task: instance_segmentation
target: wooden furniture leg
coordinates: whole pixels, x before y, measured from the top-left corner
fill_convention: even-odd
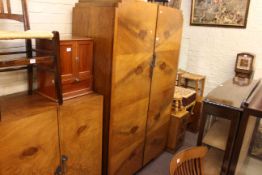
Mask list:
[[[54,74],[55,88],[58,101],[58,102],[60,105],[63,104],[62,90],[61,87],[62,86],[61,84],[60,67],[59,58],[60,60],[60,55],[59,40],[60,42],[59,33],[57,32],[53,32],[54,36],[52,41],[53,45],[54,55],[54,62],[56,69],[53,70],[55,71]]]

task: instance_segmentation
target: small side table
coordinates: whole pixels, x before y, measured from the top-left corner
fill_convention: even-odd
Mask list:
[[[167,151],[173,153],[177,151],[178,148],[182,146],[185,136],[186,129],[189,115],[189,112],[185,110],[174,113],[171,114],[171,119],[169,131],[167,146]]]

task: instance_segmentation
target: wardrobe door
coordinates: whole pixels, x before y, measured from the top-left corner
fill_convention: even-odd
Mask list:
[[[144,156],[144,165],[150,161],[161,153],[165,149],[170,119],[171,108],[176,78],[180,45],[182,30],[182,15],[180,11],[175,9],[162,6],[159,6],[157,27],[155,49],[155,58],[156,60],[153,75],[151,87],[149,108],[148,117],[146,137],[146,142]]]
[[[115,26],[114,53],[112,72],[111,111],[109,149],[109,175],[131,175],[133,174],[142,167],[144,142],[150,89],[150,63],[152,59],[154,44],[157,10],[157,5],[141,2],[124,2],[119,4],[116,10]]]
[[[64,162],[63,167],[66,175],[101,175],[102,159],[102,126],[103,102],[103,98],[101,95],[93,94],[84,96],[65,101],[63,106],[60,106],[59,113],[60,134],[61,146],[61,154],[69,160]]]

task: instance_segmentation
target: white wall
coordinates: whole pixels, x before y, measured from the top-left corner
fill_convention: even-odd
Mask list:
[[[234,66],[237,53],[242,52],[250,52],[256,54],[256,68],[255,77],[262,77],[262,0],[251,0],[249,11],[248,21],[246,29],[225,28],[217,27],[207,27],[191,26],[189,25],[190,21],[191,0],[182,0],[182,5],[181,9],[183,10],[184,18],[184,29],[182,45],[180,57],[180,67],[193,72],[205,75],[207,76],[206,92],[210,91],[210,90],[226,80],[232,78],[234,75]]]
[[[32,30],[43,31],[52,31],[54,30],[59,31],[62,36],[71,35],[72,15],[72,9],[74,5],[78,0],[28,0],[29,12],[31,27]],[[4,73],[0,73],[0,95],[12,93],[19,91],[24,91],[27,89],[26,78],[26,74],[22,71],[20,72]],[[8,20],[0,20],[0,30],[23,30],[21,23]],[[23,48],[24,42],[20,41],[11,41],[13,42],[0,41],[0,51],[8,49],[17,50]],[[14,12],[21,13],[21,0],[11,0],[12,7]]]

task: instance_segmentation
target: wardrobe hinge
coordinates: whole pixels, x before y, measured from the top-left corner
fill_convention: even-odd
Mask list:
[[[156,62],[156,55],[154,52],[152,60],[150,64],[150,78],[154,77],[153,76],[153,73]]]

